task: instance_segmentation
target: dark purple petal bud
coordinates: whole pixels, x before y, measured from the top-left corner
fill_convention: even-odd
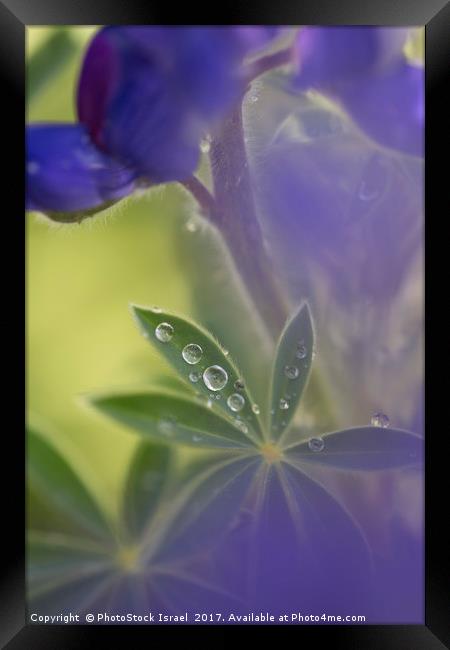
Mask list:
[[[83,126],[71,124],[36,124],[27,127],[26,134],[27,159],[26,174],[27,185],[26,202],[27,209],[48,213],[55,212],[75,212],[81,210],[90,210],[109,202],[113,202],[129,194],[133,190],[135,174],[101,152],[94,146]]]
[[[194,27],[132,27],[107,27],[98,33],[91,44],[84,61],[78,91],[78,111],[80,121],[85,124],[97,146],[131,166],[153,183],[187,179],[197,167],[199,157],[199,142],[207,129],[226,112],[245,90],[242,58],[253,49],[260,47],[276,34],[276,28]]]
[[[294,85],[304,90],[311,88],[323,93],[340,103],[360,127],[372,138],[380,144],[414,155],[423,155],[424,93],[424,68],[407,63],[403,50],[408,31],[403,28],[344,27],[328,28],[306,27],[300,31],[297,44],[300,70]]]

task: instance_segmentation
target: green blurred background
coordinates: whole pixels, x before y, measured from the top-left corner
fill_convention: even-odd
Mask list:
[[[189,313],[191,295],[182,263],[177,252],[176,235],[185,227],[186,211],[185,199],[179,189],[170,186],[149,195],[127,201],[106,217],[100,216],[77,225],[57,225],[35,214],[28,214],[26,222],[27,268],[27,397],[30,421],[38,425],[68,459],[108,512],[114,515],[120,484],[137,439],[118,426],[101,419],[78,403],[75,398],[84,392],[111,387],[148,383],[164,371],[162,362],[138,334],[128,308],[129,302],[161,305],[170,310]],[[27,29],[28,72],[27,77],[27,121],[71,121],[75,119],[75,91],[80,63],[87,42],[95,31],[96,27],[40,27]]]

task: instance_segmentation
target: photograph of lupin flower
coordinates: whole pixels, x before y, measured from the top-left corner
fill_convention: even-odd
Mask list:
[[[94,613],[96,623],[139,622],[139,616],[153,612],[157,622],[249,623],[316,623],[423,623],[423,167],[424,99],[423,30],[385,27],[142,26],[72,27],[27,27],[27,91],[26,162],[28,350],[27,533],[27,594],[29,611],[43,616]]]

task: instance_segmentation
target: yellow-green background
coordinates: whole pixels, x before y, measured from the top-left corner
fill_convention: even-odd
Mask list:
[[[168,187],[147,196],[131,200],[111,215],[86,220],[80,225],[58,225],[34,214],[27,214],[26,224],[27,268],[27,399],[31,421],[40,424],[58,447],[75,466],[80,475],[110,512],[114,510],[120,482],[137,439],[118,426],[104,420],[77,403],[76,397],[84,392],[105,387],[141,384],[157,376],[163,369],[163,364],[139,335],[128,310],[129,302],[161,305],[170,310],[189,312],[191,294],[173,241],[185,218],[184,198],[178,188]],[[74,95],[81,58],[87,41],[96,29],[76,27],[63,30],[67,37],[67,56],[50,62],[36,90],[28,95],[28,122],[74,120]],[[35,85],[33,61],[60,27],[27,28],[27,44],[29,67],[28,86]]]

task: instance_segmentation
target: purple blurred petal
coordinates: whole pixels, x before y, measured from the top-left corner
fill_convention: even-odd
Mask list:
[[[357,85],[350,85],[340,91],[340,99],[349,113],[364,132],[380,144],[387,146],[412,155],[423,156],[424,150],[424,68],[401,61],[385,75],[361,79]]]
[[[98,150],[92,143],[83,126],[71,124],[36,124],[27,127],[26,135],[27,155],[27,197],[26,202],[27,208],[44,212],[68,212],[94,208],[107,202],[119,199],[129,194],[133,189],[134,174]]]
[[[255,46],[259,46],[268,39],[267,28],[202,27],[133,27],[108,27],[100,31],[94,39],[85,57],[78,90],[78,109],[80,121],[86,125],[93,139],[99,147],[136,168],[138,172],[154,182],[163,182],[186,179],[195,170],[199,159],[199,142],[205,131],[216,119],[224,114],[245,89],[241,66],[243,56]]]
[[[422,67],[412,65],[407,62],[402,50],[408,31],[401,28],[347,27],[325,28],[310,28],[302,29],[298,38],[298,55],[301,68],[295,85],[304,90],[312,88],[326,94],[343,105],[362,130],[379,143],[413,155],[423,155],[424,101],[424,71]]]

